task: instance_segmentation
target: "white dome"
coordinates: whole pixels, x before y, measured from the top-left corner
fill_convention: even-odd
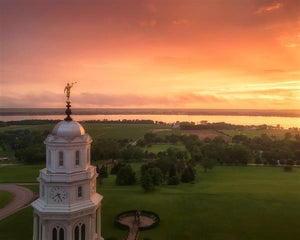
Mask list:
[[[77,137],[85,135],[85,131],[83,127],[78,122],[74,121],[60,121],[54,128],[52,131],[52,135],[62,137]]]

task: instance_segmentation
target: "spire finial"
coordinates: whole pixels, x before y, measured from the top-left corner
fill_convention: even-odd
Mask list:
[[[71,95],[71,89],[75,83],[78,83],[76,82],[74,83],[67,83],[66,88],[65,86],[64,92],[66,95],[66,99],[67,97],[66,101],[67,105],[66,106],[67,108],[65,112],[67,115],[67,117],[63,120],[68,121],[72,121],[72,118],[70,116],[72,113],[70,108],[71,106],[70,93]]]

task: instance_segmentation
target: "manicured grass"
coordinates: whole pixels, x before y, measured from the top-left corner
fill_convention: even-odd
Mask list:
[[[107,138],[120,139],[125,138],[133,140],[136,140],[144,136],[145,133],[150,132],[153,130],[158,129],[170,129],[172,128],[166,125],[144,124],[110,124],[88,123],[83,123],[83,126],[88,133],[95,139],[100,137],[103,138]]]
[[[4,207],[10,202],[13,200],[13,194],[10,194],[12,193],[6,191],[0,190],[0,209]]]
[[[186,150],[185,146],[182,144],[154,144],[152,145],[150,146],[152,147],[144,147],[143,150],[154,153],[156,153],[160,152],[165,151],[169,148],[175,148],[183,151]]]
[[[206,174],[198,166],[198,176],[195,184],[181,184],[177,186],[163,186],[153,193],[144,193],[139,185],[124,187],[114,186],[114,178],[105,179],[103,186],[98,187],[104,197],[103,204],[103,231],[104,237],[117,236],[120,240],[123,235],[112,224],[113,217],[120,212],[131,209],[142,209],[151,210],[159,214],[161,221],[161,225],[155,229],[143,232],[139,239],[146,237],[159,240],[194,239],[213,240],[236,239],[240,240],[247,239],[263,240],[268,239],[296,239],[300,234],[300,211],[299,200],[300,202],[299,180],[300,168],[291,173],[283,172],[282,168],[260,167],[218,167],[211,172]]]
[[[266,134],[270,136],[274,136],[279,139],[285,138],[284,137],[287,132],[291,132],[294,135],[298,133],[300,133],[299,132],[287,130],[275,129],[257,130],[246,129],[244,130],[222,130],[223,133],[231,137],[235,136],[240,134],[245,135],[251,138],[258,136],[261,136],[262,134]]]
[[[142,209],[154,211],[161,217],[161,223],[157,228],[141,232],[140,239],[147,238],[159,240],[199,240],[264,240],[268,239],[277,240],[291,240],[298,239],[300,235],[300,193],[299,189],[300,179],[300,168],[288,173],[279,168],[273,167],[217,167],[207,174],[198,165],[197,170],[197,178],[194,184],[181,184],[177,186],[162,186],[152,193],[144,193],[139,184],[132,186],[115,186],[115,176],[110,175],[102,185],[98,185],[97,190],[104,196],[102,208],[102,228],[104,238],[115,236],[120,240],[125,236],[126,231],[120,230],[113,225],[114,216],[123,211],[133,209]],[[0,240],[32,240],[32,209],[28,208],[0,222]],[[139,165],[135,163],[134,168],[139,170]]]
[[[0,239],[3,240],[32,240],[33,228],[33,211],[32,207],[28,207],[0,221]]]
[[[37,182],[37,178],[39,175],[39,170],[45,167],[43,166],[45,165],[12,165],[14,166],[10,166],[0,167],[0,183],[6,183],[25,182]]]

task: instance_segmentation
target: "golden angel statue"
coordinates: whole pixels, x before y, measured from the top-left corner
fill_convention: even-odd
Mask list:
[[[75,83],[78,83],[76,82],[74,83],[69,84],[71,83],[67,83],[66,88],[65,86],[64,93],[65,93],[67,98],[66,102],[68,103],[72,102],[70,101],[70,97],[71,89]]]

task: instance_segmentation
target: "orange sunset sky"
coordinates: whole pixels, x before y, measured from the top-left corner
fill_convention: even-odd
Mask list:
[[[73,107],[85,107],[190,108],[300,109],[300,0],[156,0],[145,1],[141,0],[100,0],[96,1],[54,0],[33,1],[29,0],[0,0],[0,107],[64,107],[63,89],[67,82],[79,82],[73,89],[72,97]]]

